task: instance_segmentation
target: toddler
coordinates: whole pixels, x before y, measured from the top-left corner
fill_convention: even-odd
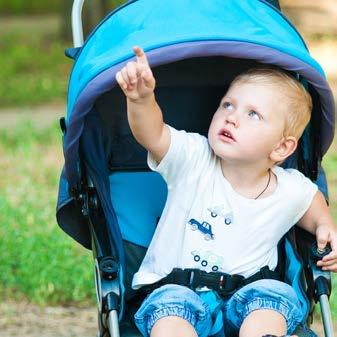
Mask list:
[[[209,273],[214,272],[240,276],[253,281],[239,288],[232,294],[220,297],[219,292],[203,286],[193,290],[185,286],[167,283],[155,289],[144,301],[135,316],[136,324],[144,336],[223,336],[227,333],[239,333],[240,337],[260,337],[267,334],[281,335],[290,334],[305,319],[296,295],[291,286],[278,280],[258,278],[254,281],[252,277],[264,268],[273,272],[277,265],[277,245],[284,234],[295,224],[316,235],[318,248],[323,249],[329,242],[333,251],[316,263],[324,270],[337,271],[337,231],[323,196],[312,182],[297,170],[277,167],[296,150],[298,140],[309,120],[312,106],[311,97],[299,82],[284,72],[269,68],[253,69],[235,78],[221,101],[209,127],[208,138],[195,133],[179,131],[165,124],[161,110],[156,101],[154,93],[155,81],[145,54],[141,48],[135,47],[136,60],[129,63],[117,73],[116,79],[127,98],[127,110],[129,125],[136,140],[148,150],[148,166],[161,174],[168,186],[168,198],[161,218],[149,248],[139,270],[133,278],[133,289],[162,281],[176,268],[191,270],[199,269]]]

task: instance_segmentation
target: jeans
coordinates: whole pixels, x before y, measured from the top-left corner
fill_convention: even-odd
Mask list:
[[[279,281],[268,279],[262,279],[249,284],[241,288],[233,295],[227,298],[223,299],[214,291],[195,291],[183,286],[171,284],[165,285],[153,291],[144,301],[135,315],[135,322],[143,336],[149,336],[153,326],[160,318],[168,316],[178,316],[188,321],[194,328],[198,336],[205,337],[212,335],[223,336],[230,333],[237,333],[245,318],[253,311],[259,309],[269,309],[274,310],[281,314],[285,318],[287,326],[287,334],[291,334],[304,319],[296,294],[292,287],[285,283]]]

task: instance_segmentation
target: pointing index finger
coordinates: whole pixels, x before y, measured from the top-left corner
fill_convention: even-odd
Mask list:
[[[143,49],[137,46],[136,45],[133,49],[136,56],[137,62],[141,63],[142,64],[148,65],[148,61],[146,55],[143,50]]]

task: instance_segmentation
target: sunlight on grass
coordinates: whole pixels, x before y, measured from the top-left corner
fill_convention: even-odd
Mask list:
[[[2,263],[0,265],[0,295],[2,299],[7,298],[21,299],[26,297],[33,302],[40,304],[85,303],[89,301],[93,302],[94,289],[91,254],[73,241],[60,230],[56,224],[55,213],[58,179],[61,170],[62,160],[61,134],[56,124],[50,129],[37,130],[28,122],[23,122],[14,130],[8,131],[0,130],[0,188],[2,192],[0,196],[0,236],[7,240],[0,240],[0,254]]]

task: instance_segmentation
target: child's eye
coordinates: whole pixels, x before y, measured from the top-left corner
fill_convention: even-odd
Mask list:
[[[222,104],[223,108],[227,109],[231,109],[232,108],[232,104],[229,102],[225,102]]]
[[[256,112],[257,111],[252,110],[250,112],[249,110],[248,116],[253,119],[259,120],[262,119],[261,115]]]

